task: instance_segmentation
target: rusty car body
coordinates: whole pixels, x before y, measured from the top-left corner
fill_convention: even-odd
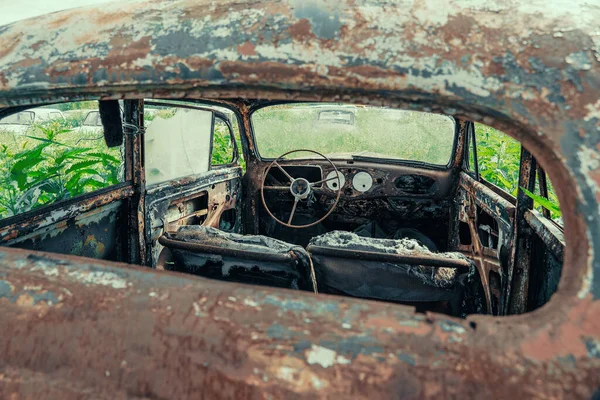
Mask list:
[[[157,1],[114,5],[65,11],[0,27],[0,118],[39,106],[82,100],[124,100],[124,170],[121,184],[0,220],[0,349],[0,398],[295,398],[332,397],[479,398],[483,397],[596,398],[600,395],[600,99],[600,8],[588,2],[551,6],[541,1],[375,1]],[[414,306],[269,286],[227,282],[168,271],[164,247],[193,252],[203,246],[165,234],[201,217],[204,225],[218,228],[227,210],[237,210],[227,223],[248,235],[266,234],[304,244],[281,224],[270,225],[264,199],[279,201],[276,187],[265,197],[261,183],[271,162],[260,157],[251,125],[251,114],[263,104],[318,102],[360,104],[452,115],[457,127],[452,162],[442,169],[396,163],[332,161],[331,170],[351,175],[361,171],[381,180],[381,193],[336,190],[339,214],[327,220],[348,223],[397,203],[397,219],[432,221],[431,234],[447,250],[461,251],[474,263],[484,290],[484,311],[461,318]],[[191,102],[209,113],[216,106],[230,110],[222,122],[239,126],[246,173],[235,163],[146,186],[144,104],[157,100]],[[558,194],[564,220],[564,231],[532,208],[532,201],[521,193],[514,199],[465,169],[473,121],[503,130],[523,144],[519,182],[530,190],[548,174]],[[505,231],[505,255],[483,244],[476,223],[479,211],[492,216]],[[329,167],[326,161],[288,160],[284,165]],[[260,262],[291,262],[289,253],[265,256]],[[423,254],[412,263],[450,266]],[[558,286],[538,291],[540,282],[548,282],[550,270]],[[341,257],[327,248],[313,249],[313,255]],[[502,276],[499,285],[490,284],[490,271]],[[472,243],[460,243],[461,232],[469,232]],[[462,259],[450,262],[452,268],[467,268]],[[437,195],[423,192],[434,180]],[[336,266],[364,256],[356,252]]]

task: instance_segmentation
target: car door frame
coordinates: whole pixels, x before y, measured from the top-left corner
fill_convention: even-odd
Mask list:
[[[536,185],[536,178],[541,192],[547,199],[548,193],[546,174],[533,155],[521,145],[517,196],[513,197],[501,188],[486,180],[480,175],[475,124],[468,120],[466,131],[466,142],[458,195],[458,223],[468,223],[472,245],[467,246],[455,241],[458,249],[469,255],[476,263],[480,274],[488,306],[491,307],[491,297],[489,272],[499,273],[500,281],[500,295],[496,311],[498,315],[520,314],[532,310],[530,303],[530,278],[533,274],[532,267],[534,256],[533,252],[535,236],[539,237],[552,254],[562,263],[565,244],[563,228],[549,220],[549,210],[543,209],[541,214],[534,209],[534,201],[521,189],[524,188],[533,193]],[[500,226],[511,228],[504,233],[502,242],[495,253],[484,246],[480,237],[477,222],[477,206],[497,221]],[[472,151],[473,165],[469,165]]]
[[[241,185],[242,171],[239,165],[239,152],[231,123],[226,115],[199,102],[195,105],[187,103],[183,104],[178,102],[143,100],[143,105],[167,106],[191,110],[207,111],[212,113],[210,143],[207,170],[199,174],[183,176],[153,185],[149,187],[145,185],[143,202],[144,206],[144,221],[143,240],[145,245],[142,264],[156,268],[163,248],[158,242],[159,237],[174,223],[166,215],[168,209],[177,206],[183,209],[183,203],[189,204],[205,194],[208,198],[205,223],[216,228],[223,213],[229,210],[235,210],[235,219],[232,230],[238,232],[242,229],[241,197],[242,193]],[[229,130],[233,149],[231,163],[218,165],[211,165],[214,142],[214,129],[216,117],[222,119],[226,124]],[[239,118],[239,113],[235,109],[227,107],[233,111],[235,116]],[[143,120],[138,122],[139,126],[143,126]],[[182,213],[180,220],[186,218]]]

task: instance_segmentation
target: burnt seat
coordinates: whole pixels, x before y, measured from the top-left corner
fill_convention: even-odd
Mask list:
[[[304,248],[265,236],[251,235],[244,235],[226,232],[211,227],[193,226],[180,226],[176,232],[165,233],[158,241],[171,251],[173,262],[168,269],[189,273],[209,278],[236,282],[306,290],[313,290],[310,275],[309,256]]]
[[[319,293],[339,294],[362,298],[381,300],[413,305],[418,308],[444,312],[458,316],[482,311],[481,297],[477,295],[478,289],[478,277],[473,262],[460,253],[433,253],[413,239],[385,239],[362,237],[350,232],[333,231],[313,238],[307,248],[314,264]]]

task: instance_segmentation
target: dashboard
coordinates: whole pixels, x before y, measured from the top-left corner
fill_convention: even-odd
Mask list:
[[[339,187],[341,186],[339,202],[329,217],[320,226],[300,230],[283,227],[270,223],[272,219],[263,210],[259,221],[264,221],[259,231],[266,235],[280,238],[294,243],[307,244],[311,238],[329,230],[341,230],[352,231],[373,221],[383,227],[386,232],[394,232],[402,228],[417,229],[443,248],[447,240],[448,225],[458,176],[453,169],[438,169],[407,165],[368,162],[348,160],[349,161],[333,161],[340,177],[340,183],[336,180],[326,181],[314,187],[314,199],[298,204],[296,220],[310,222],[323,215],[335,202]],[[278,167],[272,167],[265,180],[264,194],[266,203],[282,219],[288,218],[293,202],[287,177]],[[292,178],[303,178],[310,182],[319,182],[335,175],[335,170],[329,162],[313,160],[284,160],[279,163]]]
[[[314,187],[321,193],[335,195],[340,185],[342,189],[341,197],[350,198],[367,198],[393,196],[401,196],[433,198],[446,197],[450,189],[449,180],[449,171],[433,170],[395,165],[387,165],[368,163],[336,163],[337,172],[339,179],[334,179],[337,173],[328,162],[321,165],[293,164],[281,165],[293,178],[304,178],[311,182],[326,181]],[[272,168],[265,182],[265,188],[286,186],[288,182],[283,172],[277,168]]]

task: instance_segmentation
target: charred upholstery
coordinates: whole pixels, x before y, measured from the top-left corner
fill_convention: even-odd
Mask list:
[[[359,236],[353,233],[338,231],[333,231],[311,239],[308,249],[314,264],[319,291],[324,293],[343,294],[358,297],[414,304],[436,303],[443,302],[447,312],[453,315],[464,315],[482,311],[480,303],[474,294],[480,290],[474,263],[460,253],[433,253],[413,239],[383,239]]]
[[[167,233],[160,239],[160,243],[172,251],[174,263],[172,269],[211,278],[236,282],[261,284],[270,286],[312,290],[309,256],[302,247],[287,243],[270,237],[255,235],[244,235],[225,232],[216,228],[201,226],[180,226],[176,232]]]

